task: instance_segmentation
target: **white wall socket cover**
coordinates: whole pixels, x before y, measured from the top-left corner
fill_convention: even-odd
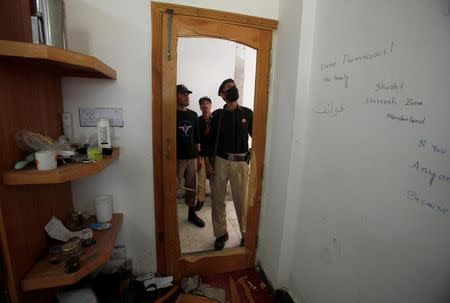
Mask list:
[[[109,119],[110,127],[124,127],[123,114],[123,108],[99,108],[79,107],[79,115],[80,127],[97,127],[97,122],[99,118],[105,118]]]

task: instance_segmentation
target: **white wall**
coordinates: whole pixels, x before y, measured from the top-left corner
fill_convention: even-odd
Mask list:
[[[117,70],[118,81],[70,78],[63,79],[64,111],[74,113],[75,137],[82,138],[88,136],[95,129],[79,128],[77,111],[79,106],[100,107],[123,107],[125,124],[123,129],[114,128],[115,136],[114,141],[121,146],[121,158],[99,175],[72,183],[75,208],[93,210],[92,201],[97,194],[109,193],[115,196],[114,210],[124,213],[124,224],[118,242],[127,246],[128,255],[133,258],[135,270],[139,272],[156,271],[156,251],[155,242],[152,149],[151,108],[151,38],[150,1],[144,0],[125,1],[89,0],[66,0],[66,7],[69,49],[94,55]],[[166,2],[246,14],[262,17],[277,19],[278,9],[278,0],[227,1],[213,0],[200,1],[166,1]]]
[[[197,112],[199,116],[202,114],[198,103],[199,98],[206,96],[210,97],[212,101],[212,111],[223,107],[224,101],[217,94],[218,88],[222,81],[225,79],[234,77],[235,67],[235,55],[236,43],[220,39],[204,38],[178,38],[177,61],[177,83],[186,85],[193,92],[190,96],[190,104],[189,108]]]
[[[237,47],[242,47],[245,67],[244,84],[243,91],[240,92],[240,99],[243,105],[253,109],[256,68],[256,51],[253,49],[244,45],[240,45],[234,42],[221,39],[207,38],[179,38],[177,52],[177,83],[186,85],[193,92],[190,96],[190,109],[197,112],[199,116],[202,114],[198,102],[201,97],[208,96],[212,101],[212,111],[223,107],[225,103],[222,98],[218,96],[218,88],[224,79],[234,78],[236,69],[235,62],[237,54]]]
[[[448,116],[450,35],[449,2],[445,1],[344,1],[320,0],[316,1],[304,1],[300,51],[291,163],[284,216],[277,218],[264,207],[264,220],[271,223],[283,221],[281,247],[273,250],[279,254],[278,260],[271,254],[261,254],[263,266],[277,264],[279,286],[286,285],[297,302],[448,302],[449,267],[446,261],[450,252],[448,215],[439,211],[436,205],[447,209],[450,205],[450,188],[443,178],[432,186],[426,183],[430,180],[413,169],[412,164],[418,161],[447,176],[450,169],[449,154],[436,154],[428,144],[426,149],[418,146],[421,138],[446,146],[450,144]],[[409,97],[418,98],[424,102],[424,106],[412,108],[402,105],[392,106],[363,104],[366,96],[393,96],[400,100]],[[392,40],[395,45],[389,55],[348,65],[342,63],[343,54],[365,55],[374,49],[389,47]],[[398,123],[385,119],[388,111],[427,118],[423,126]],[[311,71],[302,75],[305,33],[314,43]],[[406,87],[396,92],[375,92],[376,82],[404,81]],[[345,88],[342,82],[327,83],[323,78],[331,73],[350,73],[349,88]],[[335,117],[324,115],[323,104],[344,104],[345,111]],[[295,4],[284,1],[280,3],[280,21],[286,20],[283,8],[295,9]],[[412,201],[406,192],[413,189],[426,201]],[[321,64],[336,60],[337,66],[329,71],[321,71]],[[305,32],[305,23],[313,26]],[[279,47],[282,47],[280,23]],[[304,19],[313,16],[310,23]]]
[[[280,8],[279,29],[276,36],[276,46],[274,55],[274,72],[272,76],[273,86],[269,111],[269,119],[268,138],[266,146],[266,161],[264,175],[262,209],[258,255],[261,264],[275,287],[286,287],[292,270],[292,262],[295,262],[293,254],[295,247],[300,244],[293,241],[296,231],[298,210],[298,201],[290,198],[290,191],[299,189],[300,174],[303,154],[301,149],[304,129],[302,118],[303,112],[309,89],[309,74],[311,61],[314,21],[314,0],[304,1],[280,1]],[[294,144],[300,147],[297,153],[292,153]]]

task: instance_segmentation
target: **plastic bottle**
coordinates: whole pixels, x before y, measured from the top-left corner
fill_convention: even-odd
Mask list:
[[[98,139],[98,147],[105,148],[111,148],[110,128],[109,124],[109,120],[105,118],[100,118],[97,123]]]

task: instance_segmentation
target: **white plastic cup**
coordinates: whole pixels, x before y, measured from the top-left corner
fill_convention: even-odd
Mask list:
[[[110,221],[112,220],[113,206],[113,199],[112,195],[102,195],[95,198],[95,203],[97,222],[105,223]]]
[[[56,169],[57,167],[56,155],[56,151],[37,151],[39,152],[35,152],[35,158],[38,171],[39,170],[49,170]]]

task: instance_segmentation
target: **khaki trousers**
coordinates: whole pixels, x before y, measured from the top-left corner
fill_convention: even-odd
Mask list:
[[[184,187],[192,189],[195,191],[197,186],[197,161],[194,157],[194,159],[177,159],[177,180],[179,187],[183,177],[185,180]],[[185,191],[185,203],[190,207],[194,207],[196,203],[196,196],[195,192],[189,191]]]
[[[212,208],[212,219],[215,238],[223,235],[227,232],[226,211],[227,182],[230,181],[232,196],[241,232],[243,236],[245,235],[247,208],[248,180],[249,168],[247,162],[226,160],[220,157],[215,158],[214,176],[210,179]]]
[[[206,182],[207,176],[206,172],[205,159],[204,157],[200,157],[201,167],[199,171],[198,170],[198,175],[197,194],[197,201],[203,202],[205,201],[206,191]]]

